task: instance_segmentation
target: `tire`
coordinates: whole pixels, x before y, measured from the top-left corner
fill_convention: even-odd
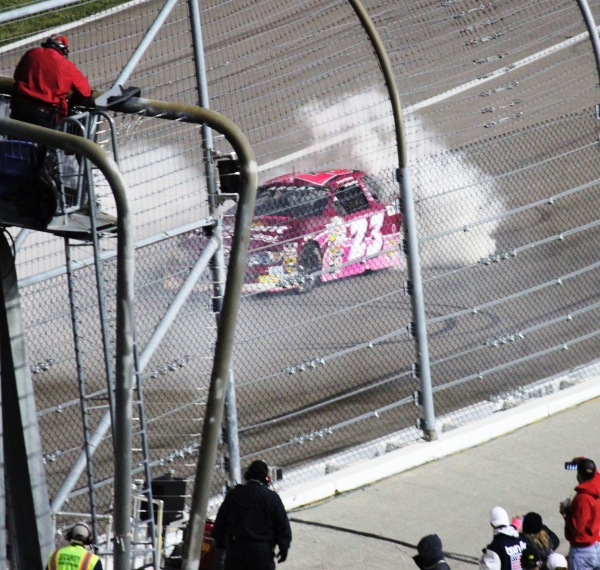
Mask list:
[[[321,276],[312,276],[313,273],[322,271],[322,254],[318,243],[311,241],[305,245],[299,257],[298,266],[298,273],[299,281],[297,289],[298,293],[302,294],[310,292],[316,286],[321,283]]]

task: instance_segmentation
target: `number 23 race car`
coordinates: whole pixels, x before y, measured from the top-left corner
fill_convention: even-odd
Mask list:
[[[397,203],[383,203],[379,201],[378,185],[363,172],[351,170],[331,170],[323,172],[287,174],[267,181],[258,188],[256,204],[250,239],[246,274],[243,293],[270,292],[294,289],[300,292],[307,292],[320,283],[369,271],[398,266],[403,262],[400,247],[401,216]],[[180,260],[198,256],[201,250],[200,235],[193,232],[179,237]],[[177,289],[180,283],[173,268],[165,282],[166,289]],[[225,224],[224,236],[231,235],[232,229]]]

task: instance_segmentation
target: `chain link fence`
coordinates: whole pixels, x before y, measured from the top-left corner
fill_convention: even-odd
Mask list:
[[[592,56],[585,41],[550,50],[585,30],[573,2],[465,2],[365,2],[392,58],[406,114],[410,164],[416,198],[435,408],[443,430],[482,416],[481,401],[500,409],[535,393],[529,387],[549,377],[560,376],[597,359],[597,275],[598,125],[590,109],[597,86]],[[358,261],[352,275],[337,279],[336,247],[343,231],[351,246],[359,238],[358,225],[323,215],[306,223],[297,243],[321,234],[322,267],[312,271],[323,283],[302,295],[295,287],[276,292],[246,291],[242,300],[234,351],[234,370],[242,466],[259,457],[284,468],[284,485],[291,485],[418,440],[414,392],[419,389],[414,342],[408,331],[412,318],[405,263],[396,244],[396,263],[381,268]],[[334,168],[366,171],[369,185],[385,207],[397,208],[396,144],[389,100],[373,50],[349,4],[342,1],[275,2],[275,0],[201,3],[211,107],[234,121],[247,135],[258,158],[261,183],[283,174],[320,173]],[[205,239],[201,228],[208,213],[199,127],[144,117],[117,115],[118,151],[136,217],[136,338],[140,356],[198,257]],[[83,428],[71,320],[61,239],[32,234],[16,256],[50,495],[55,498],[82,452]],[[216,331],[210,272],[206,272],[168,329],[165,338],[140,374],[149,457],[152,477],[169,472],[190,481],[195,468]],[[73,60],[89,75],[96,90],[107,90],[162,6],[161,2],[133,2],[100,18],[61,27],[71,40]],[[140,86],[145,98],[196,104],[198,97],[187,6],[177,4],[127,83]],[[89,428],[92,433],[110,412],[95,277],[88,247],[77,253],[76,293]],[[112,446],[109,428],[94,449],[93,474],[98,512],[110,512],[112,499]],[[110,349],[114,333],[114,242],[103,240]],[[249,257],[270,253],[279,263],[278,275],[299,266],[299,250],[288,251],[274,239],[270,246],[253,244]],[[0,72],[9,77],[22,51],[40,41],[36,37],[1,49]],[[88,510],[90,490],[83,470],[69,494],[69,510]],[[140,410],[136,401],[133,479],[144,479]],[[111,198],[97,179],[101,205],[111,212]],[[221,492],[226,476],[216,465],[215,496]],[[216,136],[215,150],[229,153],[228,142]],[[254,284],[256,275],[250,265],[245,284]],[[226,206],[223,213],[226,229],[233,213]]]

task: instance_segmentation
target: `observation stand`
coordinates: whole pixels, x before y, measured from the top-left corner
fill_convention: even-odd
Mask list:
[[[30,230],[49,232],[58,236],[92,242],[94,233],[115,232],[116,218],[99,211],[95,198],[92,167],[89,161],[57,149],[51,149],[25,141],[7,139],[0,142],[0,226],[15,226]],[[96,141],[96,127],[100,118],[104,119],[113,127],[111,118],[102,111],[80,113],[62,120],[58,130]],[[113,136],[113,154],[118,164],[116,145]]]

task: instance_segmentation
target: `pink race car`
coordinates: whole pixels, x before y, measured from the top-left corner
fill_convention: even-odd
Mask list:
[[[400,246],[401,215],[396,203],[379,203],[376,184],[363,172],[351,170],[333,170],[324,172],[288,174],[269,180],[258,188],[256,204],[250,239],[245,282],[243,293],[275,291],[295,289],[299,292],[307,292],[319,283],[361,273],[400,265],[402,261]],[[198,240],[189,234],[182,237],[182,250],[198,249]]]

